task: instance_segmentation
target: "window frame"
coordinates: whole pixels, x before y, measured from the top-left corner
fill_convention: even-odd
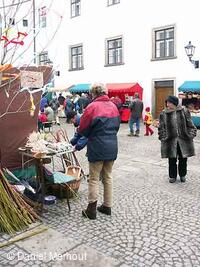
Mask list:
[[[71,9],[71,18],[73,18],[81,15],[81,0],[71,0],[70,11]],[[78,10],[77,8],[78,6]]]
[[[107,0],[107,6],[112,6],[120,3],[120,0]]]
[[[23,19],[22,24],[23,22],[23,27],[28,27],[28,19]]]
[[[114,36],[116,37],[106,38],[105,43],[105,67],[113,66],[117,66],[125,64],[124,63],[124,45],[123,36]],[[109,49],[109,44],[110,42],[114,42],[118,41],[121,40],[121,46],[110,48]],[[109,51],[111,51],[115,50],[114,53],[115,53],[114,58],[115,63],[110,63],[110,55]],[[121,56],[119,55],[121,58],[120,62],[117,62],[117,55],[116,51],[120,51],[118,50],[121,49]]]
[[[176,53],[176,25],[174,24],[170,25],[168,25],[160,27],[154,28],[152,30],[152,59],[150,60],[154,61],[165,60],[173,59],[177,58]],[[156,46],[157,42],[163,41],[161,40],[163,40],[164,44],[164,56],[157,57],[156,54]],[[169,56],[166,55],[166,51],[169,52],[169,47],[167,51],[165,48],[168,40],[171,40],[169,39],[173,39],[173,55],[169,55]],[[169,29],[173,29],[173,38],[166,38],[166,34],[165,34],[167,30],[171,30]],[[156,39],[156,35],[158,32],[162,32],[163,30],[165,37],[161,39]]]
[[[52,64],[51,60],[49,58],[48,51],[44,51],[38,54],[38,65],[47,65]],[[42,57],[42,61],[41,59]]]
[[[69,71],[75,71],[82,70],[84,69],[83,52],[83,44],[82,43],[78,44],[69,46]],[[79,52],[73,55],[72,54],[72,50],[74,49],[78,49],[81,48],[81,53],[79,53]],[[74,57],[76,62],[76,66],[74,69],[73,65],[74,59],[73,61]]]

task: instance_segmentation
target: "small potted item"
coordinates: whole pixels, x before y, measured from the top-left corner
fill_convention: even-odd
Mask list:
[[[49,196],[45,196],[44,199],[44,204],[49,205],[55,204],[56,202],[56,197],[52,195],[47,195]]]

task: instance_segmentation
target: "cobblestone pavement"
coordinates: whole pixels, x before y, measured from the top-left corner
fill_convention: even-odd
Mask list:
[[[199,165],[200,159],[200,132],[195,140],[196,156],[188,160],[188,177],[185,184],[178,181],[174,184],[169,184],[167,172],[167,161],[160,158],[160,144],[157,138],[157,128],[154,135],[150,137],[145,137],[142,132],[140,137],[128,137],[128,124],[121,124],[119,135],[119,156],[115,163],[113,172],[114,184],[114,205],[111,217],[98,213],[98,218],[94,222],[81,217],[81,210],[87,205],[87,180],[83,181],[79,190],[80,199],[71,199],[71,213],[67,211],[66,200],[48,207],[48,213],[44,213],[43,218],[44,223],[48,226],[49,230],[39,235],[17,243],[0,250],[0,266],[88,266],[101,267],[118,266],[122,267],[133,266],[164,266],[168,267],[173,266],[181,267],[200,266],[200,185],[199,181],[200,173]],[[86,173],[88,169],[84,151],[76,153]],[[86,259],[66,258],[66,254],[71,255],[85,254]],[[66,125],[70,137],[72,135],[73,129],[71,125]],[[0,236],[1,243],[10,237],[8,236]],[[47,256],[39,257],[37,252]],[[56,253],[54,259],[50,253]],[[10,254],[15,260],[9,260]],[[35,258],[27,257],[37,254]],[[100,181],[100,187],[102,192],[102,185]]]

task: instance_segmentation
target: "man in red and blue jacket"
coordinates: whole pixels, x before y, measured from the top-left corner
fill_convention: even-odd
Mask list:
[[[82,215],[90,219],[96,219],[96,211],[99,189],[99,177],[101,172],[104,188],[104,201],[102,205],[97,208],[100,212],[111,216],[112,198],[112,178],[111,176],[113,164],[117,157],[118,149],[117,133],[120,126],[120,117],[119,112],[115,104],[112,103],[107,95],[107,91],[103,84],[94,84],[91,89],[91,92],[93,100],[86,108],[80,120],[80,124],[78,129],[78,133],[88,138],[87,149],[87,153],[89,164],[89,178],[88,199],[89,203],[87,209],[82,212]]]

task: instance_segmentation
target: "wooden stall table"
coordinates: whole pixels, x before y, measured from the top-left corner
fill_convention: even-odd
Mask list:
[[[41,212],[43,212],[44,204],[46,189],[46,185],[44,173],[44,165],[53,162],[53,169],[54,167],[54,156],[60,156],[62,161],[62,164],[64,164],[64,160],[63,155],[65,155],[65,157],[69,157],[66,154],[66,152],[60,152],[56,154],[52,155],[44,154],[41,153],[35,154],[30,151],[22,151],[19,147],[19,153],[21,154],[22,158],[22,168],[24,168],[26,158],[32,159],[36,167],[36,180],[38,183],[36,190],[36,196],[39,192],[41,188],[41,197],[42,195],[41,204]],[[67,204],[70,212],[70,210],[71,210],[69,201],[69,197],[67,193],[66,197],[67,199]],[[67,151],[67,154],[70,154],[70,151]],[[66,170],[66,168],[63,169]]]
[[[41,204],[41,212],[43,211],[45,192],[45,181],[43,169],[44,164],[48,164],[51,163],[52,159],[52,156],[41,155],[40,157],[36,157],[32,152],[27,150],[25,151],[20,150],[20,147],[19,149],[19,153],[21,154],[22,158],[22,168],[24,168],[26,162],[25,160],[26,158],[31,159],[34,164],[36,167],[36,181],[38,182],[36,190],[36,196],[39,192],[39,191],[41,187],[41,193],[42,197]]]

